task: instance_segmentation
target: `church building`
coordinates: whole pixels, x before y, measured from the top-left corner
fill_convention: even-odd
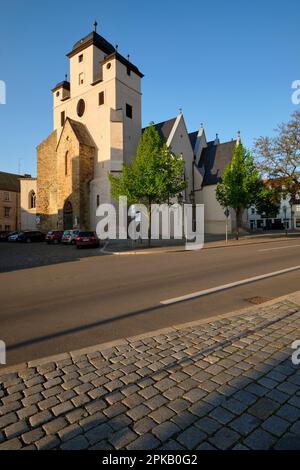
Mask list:
[[[96,209],[99,204],[112,202],[108,173],[120,173],[123,162],[128,163],[135,154],[142,131],[141,106],[142,102],[141,85],[143,74],[129,59],[122,56],[114,46],[96,32],[96,22],[94,31],[74,44],[73,48],[67,55],[70,62],[70,81],[66,78],[52,89],[53,97],[53,131],[37,148],[37,186],[36,211],[40,230],[80,228],[86,230],[96,230]],[[212,141],[207,141],[203,126],[196,132],[189,133],[186,127],[182,111],[174,118],[155,125],[156,129],[176,155],[181,155],[185,162],[185,176],[188,181],[188,186],[183,197],[185,202],[205,203],[205,233],[223,233],[225,229],[225,213],[216,200],[215,189],[225,167],[230,160],[237,141],[233,140],[226,143],[220,143],[218,136]],[[231,215],[229,221],[229,232],[231,228]]]

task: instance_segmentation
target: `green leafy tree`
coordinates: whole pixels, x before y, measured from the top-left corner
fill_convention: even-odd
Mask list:
[[[217,199],[223,208],[231,208],[234,210],[236,217],[236,239],[239,239],[239,232],[242,225],[242,218],[244,210],[256,202],[257,193],[260,183],[259,173],[254,163],[254,159],[247,150],[245,150],[242,144],[238,144],[235,148],[231,162],[226,166],[220,183],[217,185],[216,194]]]
[[[270,182],[262,181],[262,179],[258,188],[255,204],[257,212],[262,216],[260,217],[269,218],[275,218],[278,213],[280,208],[281,194],[277,186],[273,186]]]
[[[117,200],[121,196],[126,196],[129,204],[141,203],[146,205],[148,209],[148,218],[149,222],[148,235],[149,245],[150,247],[151,227],[151,204],[159,204],[169,202],[169,199],[179,194],[186,186],[186,181],[184,181],[184,161],[179,157],[173,154],[167,145],[163,142],[155,128],[152,122],[149,127],[143,133],[138,146],[136,158],[132,158],[129,165],[123,164],[122,173],[118,176],[109,175],[109,179],[111,183],[111,190],[113,198]]]
[[[282,123],[276,127],[274,137],[261,137],[255,140],[254,147],[258,163],[266,176],[271,179],[279,181],[285,194],[290,196],[290,205],[295,204],[300,190],[300,111],[297,111],[292,114],[291,119],[286,123]]]

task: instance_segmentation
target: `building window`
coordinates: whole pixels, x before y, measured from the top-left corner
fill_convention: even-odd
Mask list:
[[[131,119],[132,119],[133,114],[133,110],[132,106],[126,103],[126,116]]]
[[[79,55],[78,59],[79,63],[83,62],[83,54]]]
[[[4,192],[4,201],[10,201],[10,193],[8,192]]]
[[[82,117],[85,111],[85,101],[82,99],[81,98],[78,102],[77,107],[77,115],[80,117]]]
[[[251,208],[251,214],[254,215],[255,213],[255,208]]]
[[[5,225],[5,231],[8,231],[8,233],[11,229],[10,225]]]
[[[79,76],[79,85],[82,85],[84,82],[84,73],[80,73]]]
[[[131,70],[128,66],[127,68],[127,75],[130,76],[131,74]]]
[[[65,111],[62,111],[61,114],[61,127],[63,127],[65,122]]]
[[[32,190],[29,194],[29,209],[33,209],[36,208],[36,195],[34,191]]]
[[[96,200],[96,206],[99,207],[100,203],[100,197],[101,196],[97,195]]]
[[[4,207],[4,216],[6,217],[10,217],[10,214],[11,208],[7,207]]]
[[[59,97],[60,93],[58,90],[56,93],[56,97]]]
[[[104,91],[100,92],[98,96],[99,98],[99,106],[103,105],[104,103]]]
[[[66,152],[65,157],[65,174],[67,177],[68,173],[68,152]]]
[[[109,70],[111,67],[111,63],[108,63],[106,66],[107,69]]]

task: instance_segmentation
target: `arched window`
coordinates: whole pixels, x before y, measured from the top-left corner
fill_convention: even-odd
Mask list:
[[[100,197],[101,196],[97,195],[96,200],[96,206],[99,207],[100,203]]]
[[[34,191],[32,190],[29,194],[29,209],[33,209],[36,208],[36,195]]]
[[[67,177],[68,173],[68,152],[66,152],[65,157],[65,174]]]

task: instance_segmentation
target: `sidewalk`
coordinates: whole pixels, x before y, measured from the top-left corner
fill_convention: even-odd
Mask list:
[[[6,369],[0,368],[0,449],[165,449],[300,449],[300,366],[291,364],[292,342],[300,338],[300,291],[291,296],[277,299],[255,307],[207,320],[185,324],[135,337]]]
[[[120,255],[145,254],[150,254],[172,252],[179,252],[185,249],[185,241],[181,240],[152,240],[152,245],[149,249],[147,240],[143,240],[143,243],[137,241],[135,242],[128,240],[112,240],[105,243],[105,244],[101,251],[105,254]],[[274,242],[281,242],[300,239],[300,232],[290,232],[287,237],[281,233],[246,235],[242,235],[238,241],[232,236],[228,239],[227,244],[224,237],[206,235],[203,249],[209,249],[241,246]]]

